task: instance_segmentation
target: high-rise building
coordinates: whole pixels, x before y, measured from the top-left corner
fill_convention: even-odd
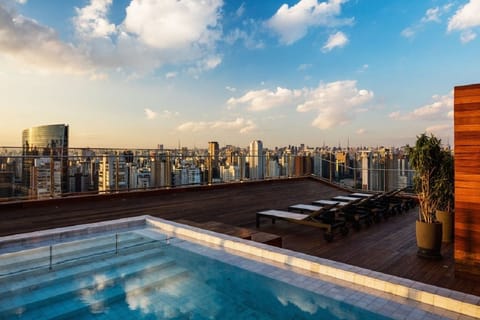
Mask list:
[[[263,179],[265,170],[264,171],[265,164],[264,166],[265,160],[263,154],[263,142],[259,140],[255,140],[250,143],[249,148],[249,161],[250,179]]]
[[[100,160],[98,177],[99,181],[98,183],[100,192],[104,192],[126,190],[128,187],[128,180],[127,167],[124,155],[120,154],[104,154]]]
[[[22,187],[24,195],[35,197],[39,196],[38,190],[41,190],[42,195],[57,196],[68,191],[68,125],[61,124],[33,127],[22,131]],[[41,180],[42,186],[38,186]],[[45,176],[39,177],[40,173]],[[45,182],[47,178],[49,182]],[[42,160],[37,160],[42,157]]]
[[[211,183],[213,179],[214,180],[220,178],[219,163],[219,146],[218,142],[214,141],[210,141],[212,142],[208,142],[208,160],[209,180],[208,182]]]

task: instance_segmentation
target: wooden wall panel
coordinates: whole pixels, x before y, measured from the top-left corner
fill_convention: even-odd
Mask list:
[[[454,94],[455,175],[455,245],[454,254],[456,275],[480,278],[480,84],[455,87]]]

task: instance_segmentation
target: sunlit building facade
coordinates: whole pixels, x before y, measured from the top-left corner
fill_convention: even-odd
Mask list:
[[[59,196],[63,193],[68,192],[68,125],[59,124],[49,125],[34,127],[23,130],[22,135],[22,191],[24,195],[34,198],[47,196],[52,197]]]

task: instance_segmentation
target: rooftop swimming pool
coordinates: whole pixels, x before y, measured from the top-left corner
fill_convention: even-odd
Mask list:
[[[0,319],[259,319],[424,319],[473,318],[479,307],[467,302],[455,300],[453,293],[446,297],[442,309],[433,303],[425,304],[420,299],[401,297],[402,288],[415,289],[415,284],[389,278],[391,284],[397,286],[398,294],[390,294],[383,283],[383,290],[374,287],[388,280],[366,270],[296,253],[150,217],[142,217],[64,228],[0,238]],[[424,290],[415,292],[417,296],[430,294],[440,302],[438,294],[430,293]],[[455,312],[446,308],[451,302],[457,302]],[[378,281],[377,285],[365,283],[368,279]],[[348,279],[348,274],[357,275],[357,280]],[[457,313],[463,307],[465,312]]]

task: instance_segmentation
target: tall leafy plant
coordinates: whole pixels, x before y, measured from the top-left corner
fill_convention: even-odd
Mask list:
[[[442,153],[441,165],[439,175],[435,185],[435,193],[438,198],[438,209],[449,212],[453,211],[454,203],[454,159],[452,154],[450,151],[444,150]]]
[[[420,209],[419,212],[419,220],[432,224],[435,220],[435,213],[441,200],[437,197],[438,187],[438,180],[441,176],[441,164],[444,156],[441,146],[441,140],[432,135],[428,136],[425,132],[417,137],[416,143],[414,147],[409,149],[409,158],[411,166],[415,170],[414,181],[414,186],[419,202]]]

